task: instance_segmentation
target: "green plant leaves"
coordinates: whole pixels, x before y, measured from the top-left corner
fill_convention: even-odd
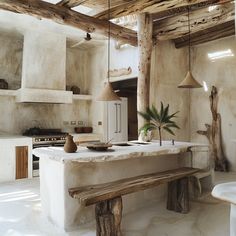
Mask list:
[[[175,135],[172,129],[174,128],[179,129],[179,126],[171,119],[175,118],[178,111],[172,114],[169,114],[169,104],[166,106],[165,107],[162,101],[161,103],[161,107],[159,111],[157,109],[153,104],[151,108],[149,106],[146,110],[146,112],[138,112],[138,114],[142,116],[147,122],[147,123],[140,129],[145,131],[146,134],[148,130],[158,129],[159,130],[163,129],[167,131],[169,133],[173,135]]]

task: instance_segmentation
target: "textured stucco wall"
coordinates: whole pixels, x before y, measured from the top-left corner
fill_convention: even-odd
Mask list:
[[[187,64],[186,49],[176,49],[173,43],[169,42],[159,42],[157,46],[153,50],[152,58],[151,81],[150,100],[150,104],[153,104],[159,108],[161,100],[166,104],[170,103],[170,112],[180,111],[176,120],[181,129],[176,131],[176,136],[167,135],[164,131],[163,135],[164,139],[172,139],[185,141],[189,141],[189,91],[178,89],[177,86],[184,77],[187,70]],[[90,91],[96,99],[103,86],[103,83],[106,77],[107,67],[107,49],[104,45],[104,48],[95,49],[90,52],[90,62],[92,66],[91,77]],[[129,47],[118,50],[111,46],[111,69],[117,69],[130,66],[132,67],[133,73],[130,77],[138,75],[138,52],[137,48]],[[93,101],[90,110],[90,119],[96,132],[103,133],[104,126],[98,126],[98,121],[102,121],[104,118],[102,113],[104,103]]]
[[[66,131],[73,132],[73,126],[69,125],[64,125],[62,121],[85,121],[89,124],[88,120],[89,114],[89,102],[83,101],[74,101],[73,104],[63,105],[55,104],[26,104],[16,103],[14,97],[4,96],[0,96],[0,104],[1,112],[0,121],[0,131],[11,133],[22,133],[24,130],[33,126],[39,126],[43,128],[61,128]],[[0,78],[6,79],[9,83],[9,87],[13,89],[15,88],[19,88],[21,79],[22,57],[23,43],[23,39],[19,39],[19,37],[5,36],[0,35],[0,40],[1,44],[0,51]],[[87,52],[76,49],[68,49],[66,61],[67,62],[66,73],[68,79],[67,83],[79,86],[83,92],[87,92],[86,83],[81,84],[81,80],[82,82],[85,76],[87,81],[90,77],[86,75],[85,71],[89,71],[86,58]]]
[[[235,143],[231,140],[236,138],[236,92],[235,94],[236,85],[235,81],[236,75],[235,64],[236,66],[236,60],[235,56],[229,57],[221,58],[213,61],[208,58],[208,53],[223,51],[230,49],[234,55],[236,55],[236,43],[235,38],[234,36],[226,38],[197,46],[193,48],[192,58],[193,74],[199,82],[205,81],[209,90],[206,92],[202,89],[191,90],[191,141],[198,141],[208,143],[207,139],[203,136],[197,134],[196,130],[205,130],[205,123],[211,124],[211,118],[212,120],[210,109],[209,96],[212,85],[216,86],[219,92],[218,112],[220,112],[222,119],[222,137],[223,145],[227,158],[229,159],[232,170],[236,171],[236,152]]]
[[[22,63],[23,41],[23,36],[14,36],[7,34],[1,33],[0,38],[0,43],[1,47],[0,48],[0,79],[4,79],[8,82],[9,86],[9,89],[16,89],[20,88],[21,84]]]
[[[179,111],[175,120],[181,129],[177,130],[173,130],[176,134],[175,136],[171,135],[164,131],[163,132],[163,139],[172,139],[184,141],[189,141],[189,90],[177,88],[178,84],[183,80],[187,71],[187,64],[186,49],[176,49],[173,43],[169,41],[164,42],[158,42],[153,51],[152,57],[151,72],[150,95],[150,105],[155,105],[159,110],[161,101],[162,101],[164,105],[170,104],[170,113],[175,113],[173,112]]]

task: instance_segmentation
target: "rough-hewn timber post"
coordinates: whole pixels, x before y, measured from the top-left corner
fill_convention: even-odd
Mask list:
[[[143,13],[138,15],[138,39],[139,61],[139,70],[137,88],[137,110],[140,111],[144,112],[149,105],[150,78],[151,60],[152,47],[153,43],[152,42],[153,27],[153,23],[151,15],[146,13]],[[138,115],[138,127],[139,129],[144,125],[145,121],[142,117]]]

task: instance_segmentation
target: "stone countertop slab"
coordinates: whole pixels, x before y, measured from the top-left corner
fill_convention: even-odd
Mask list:
[[[157,156],[169,154],[177,154],[185,152],[191,147],[204,146],[208,146],[204,144],[193,143],[187,142],[175,142],[175,145],[173,145],[169,142],[165,141],[167,142],[163,142],[163,146],[160,147],[157,142],[153,142],[149,144],[145,145],[119,146],[112,145],[112,148],[107,151],[92,151],[84,147],[78,146],[78,149],[76,153],[65,153],[62,147],[45,147],[33,149],[33,154],[41,158],[47,158],[64,163],[69,162],[103,162],[110,161],[123,160],[133,158]]]

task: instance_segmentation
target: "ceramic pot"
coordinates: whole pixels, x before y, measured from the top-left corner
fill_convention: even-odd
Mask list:
[[[141,142],[150,142],[152,140],[153,136],[153,134],[151,130],[148,130],[145,134],[144,130],[141,130],[140,135],[139,133],[138,141]]]
[[[73,153],[77,151],[77,146],[75,142],[73,140],[73,136],[69,135],[67,135],[66,140],[64,147],[64,151],[68,153]]]

